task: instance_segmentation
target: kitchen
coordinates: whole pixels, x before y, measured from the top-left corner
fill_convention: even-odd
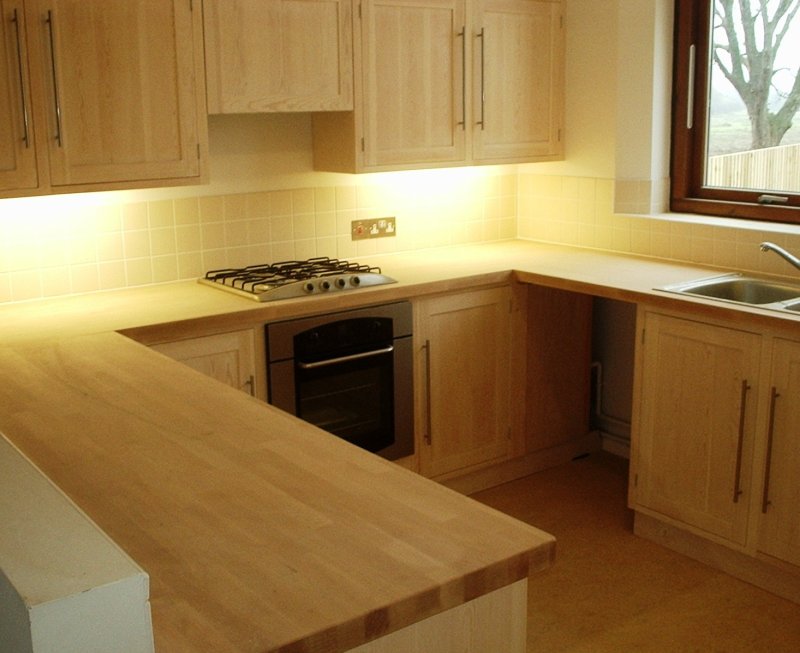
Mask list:
[[[627,88],[638,79],[624,68],[651,60],[646,54],[648,39],[632,42],[617,36],[648,25],[657,33],[654,16],[643,15],[664,3],[574,1],[567,4],[566,126],[565,161],[485,169],[473,168],[368,175],[361,177],[312,171],[312,124],[308,114],[210,117],[211,185],[3,201],[1,295],[6,303],[200,277],[208,269],[256,260],[298,258],[331,253],[346,259],[439,246],[481,243],[515,237],[671,259],[699,265],[784,273],[777,258],[759,256],[757,245],[766,231],[797,252],[797,231],[791,227],[761,224],[754,228],[629,216],[636,207],[613,205],[623,199],[622,188],[642,186],[641,169],[651,170],[650,143],[630,138],[634,126],[649,134],[654,126],[640,123],[642,112],[657,123],[657,91]],[[354,242],[349,239],[352,219],[397,216],[398,234],[393,238]],[[662,176],[655,169],[646,179],[656,181]],[[624,130],[626,140],[613,137]],[[640,106],[649,97],[652,106]]]

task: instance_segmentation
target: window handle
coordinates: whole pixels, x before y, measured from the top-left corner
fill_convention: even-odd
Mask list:
[[[691,130],[693,126],[694,98],[695,88],[696,60],[696,45],[692,44],[689,48],[689,56],[687,80],[688,87],[687,90],[687,109],[686,124],[687,130]]]

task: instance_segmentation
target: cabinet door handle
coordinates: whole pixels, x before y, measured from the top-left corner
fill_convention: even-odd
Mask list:
[[[432,422],[431,409],[432,405],[431,388],[431,365],[430,340],[426,339],[424,347],[426,353],[425,366],[426,390],[426,433],[424,437],[425,441],[429,446],[432,442]]]
[[[733,498],[733,502],[737,503],[740,496],[743,492],[741,488],[741,471],[745,423],[746,407],[747,393],[751,387],[745,378],[741,385],[740,408],[737,449],[735,474]]]
[[[45,21],[48,26],[50,49],[50,58],[52,77],[52,82],[54,97],[54,106],[56,121],[56,133],[54,138],[59,147],[62,147],[62,124],[61,109],[57,75],[53,14],[52,10],[48,10],[47,17]]]
[[[15,7],[11,21],[14,25],[16,40],[16,48],[20,89],[21,104],[24,130],[22,139],[26,148],[30,148],[29,129],[29,118],[25,90],[23,62],[20,29],[20,20],[18,15],[18,11]]]
[[[475,37],[481,39],[480,52],[480,120],[476,124],[481,126],[481,130],[485,130],[485,28],[482,27],[480,32]]]
[[[461,72],[462,82],[462,96],[461,100],[462,110],[462,120],[456,123],[457,125],[462,127],[462,131],[466,129],[466,37],[466,29],[464,25],[461,31],[456,35],[462,39],[461,47],[462,61],[462,68]]]
[[[249,377],[243,384],[243,388],[247,388],[248,393],[255,398],[255,380],[254,375],[249,375]]]
[[[771,394],[769,416],[769,424],[767,438],[767,447],[765,465],[764,481],[762,497],[762,513],[766,514],[768,507],[771,503],[769,499],[769,490],[772,452],[773,444],[774,424],[776,401],[780,396],[774,385],[771,390]]]

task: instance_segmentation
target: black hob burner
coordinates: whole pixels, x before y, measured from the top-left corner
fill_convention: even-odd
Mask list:
[[[396,282],[392,278],[382,274],[380,268],[327,257],[317,257],[301,261],[288,261],[247,266],[242,268],[213,270],[208,272],[198,281],[263,302],[309,295],[348,290]]]

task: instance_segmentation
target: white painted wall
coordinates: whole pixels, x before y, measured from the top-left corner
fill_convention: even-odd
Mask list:
[[[154,649],[149,598],[149,577],[48,479],[0,433],[0,608],[0,652],[5,653],[153,653]]]

